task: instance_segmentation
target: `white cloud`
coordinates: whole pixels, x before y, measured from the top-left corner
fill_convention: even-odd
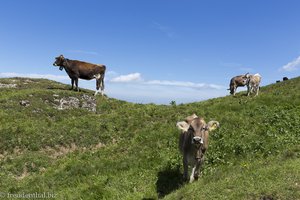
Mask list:
[[[124,83],[133,82],[142,81],[141,74],[139,73],[131,73],[133,74],[123,75],[110,79],[112,80],[109,81],[113,82],[117,82]]]
[[[299,57],[292,61],[280,68],[281,70],[288,71],[294,71],[300,68],[300,55]]]
[[[71,79],[67,76],[58,75],[46,74],[25,74],[19,73],[9,72],[7,73],[0,73],[0,77],[20,77],[37,78],[41,78],[54,80],[59,81],[63,81]]]
[[[105,93],[110,97],[116,98],[137,103],[149,103],[168,104],[174,100],[178,103],[184,103],[198,101],[227,95],[228,92],[224,86],[213,84],[201,83],[197,83],[186,81],[151,80],[147,81],[143,79],[141,73],[131,73],[131,74],[116,76],[119,74],[113,71],[109,71],[106,73],[113,78],[106,77],[109,84],[106,84]],[[17,77],[40,78],[45,78],[69,84],[70,79],[66,74],[65,76],[48,74],[33,74],[11,73],[0,73],[0,77]],[[79,87],[86,88],[93,90],[95,89],[95,81],[90,81],[80,80]]]
[[[115,84],[107,84],[107,94],[108,96],[127,101],[137,103],[149,103],[164,104],[168,104],[172,101],[176,101],[178,104],[182,103],[195,102],[204,100],[228,95],[228,91],[224,90],[202,89],[196,90],[192,88],[177,86],[154,85],[146,84],[136,84],[130,83],[132,84],[124,84],[120,87],[119,85]]]
[[[225,87],[220,85],[203,83],[198,83],[181,81],[177,81],[159,80],[151,80],[147,81],[143,80],[143,79],[140,73],[133,73],[131,74],[125,75],[121,75],[117,77],[110,79],[110,82],[119,83],[123,83],[138,82],[139,84],[150,85],[169,86],[179,87],[183,87],[197,89],[215,89],[219,90],[220,89],[224,89]]]
[[[155,80],[151,80],[153,81],[149,81],[145,82],[146,84],[155,85],[171,86],[184,87],[192,88],[197,89],[224,89],[224,87],[219,85],[212,84],[200,83],[187,82],[177,81]]]

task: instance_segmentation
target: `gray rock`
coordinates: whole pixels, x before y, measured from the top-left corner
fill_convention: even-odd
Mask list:
[[[79,108],[85,109],[92,112],[96,112],[96,100],[95,98],[85,94],[82,94],[80,98],[74,97],[64,97],[60,99],[54,99],[55,106],[53,107],[60,110]],[[55,97],[57,97],[56,95]]]
[[[21,100],[19,103],[20,105],[26,107],[30,106],[30,102],[27,100]]]
[[[0,83],[0,88],[16,88],[17,86],[17,84],[6,84]]]

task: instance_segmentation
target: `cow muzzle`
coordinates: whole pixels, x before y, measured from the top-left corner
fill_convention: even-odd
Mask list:
[[[54,61],[53,66],[54,66],[58,67],[59,66],[59,71],[60,69],[62,72],[63,68],[64,67],[60,66],[55,62]]]
[[[203,144],[203,138],[199,137],[200,136],[195,136],[194,138],[193,136],[192,142],[197,145],[199,145]]]

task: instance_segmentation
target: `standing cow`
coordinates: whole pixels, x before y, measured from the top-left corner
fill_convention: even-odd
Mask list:
[[[241,75],[233,77],[230,81],[230,85],[228,86],[231,87],[227,90],[230,90],[230,94],[235,95],[237,87],[241,87],[242,85],[242,87],[246,86],[248,81],[249,75],[249,73],[244,74],[246,75]]]
[[[78,81],[79,77],[81,79],[90,80],[95,78],[96,80],[96,90],[95,95],[99,92],[100,87],[101,89],[101,93],[103,96],[104,88],[104,79],[106,68],[106,66],[104,65],[88,63],[86,62],[75,60],[66,59],[63,55],[59,55],[61,56],[58,56],[53,64],[55,66],[59,66],[60,71],[61,70],[65,69],[71,80],[72,90],[74,86],[74,81],[76,86],[76,90],[79,91],[78,86]]]
[[[255,96],[257,96],[259,91],[260,81],[261,83],[261,78],[262,78],[260,74],[257,73],[253,75],[249,75],[247,86],[247,96],[251,95],[249,94],[255,92]]]
[[[183,156],[183,162],[184,172],[183,177],[186,182],[188,179],[188,167],[192,165],[192,171],[189,180],[190,183],[199,178],[200,168],[204,161],[204,155],[208,147],[209,132],[219,127],[219,122],[215,121],[211,121],[206,123],[203,118],[197,116],[197,115],[193,114],[192,116],[187,117],[185,121],[178,122],[176,125],[181,132],[179,139],[179,148]]]

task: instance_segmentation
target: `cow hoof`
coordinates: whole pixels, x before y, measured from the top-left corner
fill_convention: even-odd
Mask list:
[[[195,179],[194,178],[190,178],[189,183],[193,183]]]

